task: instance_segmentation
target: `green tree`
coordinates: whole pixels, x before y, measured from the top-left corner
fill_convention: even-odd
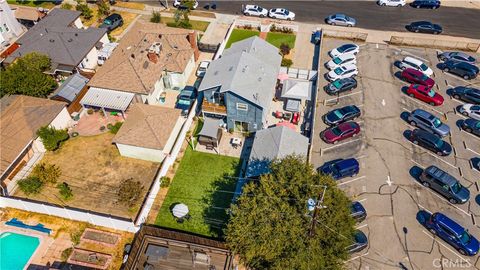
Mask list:
[[[150,18],[150,22],[155,23],[160,23],[161,21],[161,16],[160,12],[156,11],[152,11],[152,17]]]
[[[93,13],[91,9],[89,8],[87,3],[79,0],[77,0],[76,10],[81,12],[81,16],[85,19],[88,20],[92,18],[93,17]]]
[[[37,134],[41,139],[44,146],[46,150],[50,151],[54,151],[60,147],[61,143],[69,138],[68,132],[65,130],[58,130],[53,127],[48,126],[44,126],[37,130]]]
[[[19,58],[13,63],[0,71],[0,97],[9,94],[11,95],[18,94],[40,97],[45,97],[57,87],[57,84],[53,77],[43,73],[43,72],[51,68],[51,62],[48,56],[34,52],[32,52]]]
[[[58,184],[57,187],[59,191],[59,193],[64,200],[68,200],[72,198],[73,196],[73,192],[70,186],[65,182]]]
[[[117,193],[119,202],[129,207],[133,207],[141,197],[144,187],[139,181],[135,181],[134,182],[132,178],[130,178],[123,181],[122,182]]]
[[[47,164],[42,162],[36,165],[35,166],[32,171],[32,175],[38,178],[44,183],[56,183],[61,175],[61,169],[57,166],[54,164]]]
[[[96,2],[98,9],[98,16],[100,17],[104,16],[108,16],[110,13],[110,7],[107,3],[107,2],[103,0],[100,0]]]
[[[37,177],[32,176],[20,180],[18,181],[18,185],[21,191],[22,191],[27,195],[40,193],[43,187],[44,183]]]
[[[343,261],[348,257],[345,248],[353,242],[354,223],[349,210],[350,202],[346,195],[337,186],[331,177],[317,174],[309,164],[300,157],[289,156],[281,160],[273,161],[270,166],[270,173],[261,177],[259,181],[253,181],[245,185],[236,205],[232,206],[231,217],[226,230],[226,242],[233,252],[239,255],[241,260],[248,268],[257,269],[343,269]],[[315,198],[322,193],[323,186],[327,187],[322,205],[326,207],[318,210],[315,229],[311,235],[309,232],[312,222],[312,214],[307,211],[306,203],[309,198]]]

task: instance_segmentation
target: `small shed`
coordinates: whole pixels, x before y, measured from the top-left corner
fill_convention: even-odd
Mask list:
[[[223,120],[205,117],[204,119],[204,123],[202,129],[199,133],[198,136],[198,142],[202,145],[209,146],[218,147],[219,144],[221,140],[222,134],[222,130],[220,126],[222,125]]]
[[[288,79],[284,81],[282,89],[281,96],[283,98],[289,99],[304,100],[311,100],[311,95],[312,83],[311,81],[303,80],[292,79]]]
[[[71,113],[79,111],[82,107],[79,103],[81,99],[85,94],[87,90],[86,84],[88,83],[89,79],[85,77],[78,73],[75,73],[67,78],[60,86],[57,90],[52,93],[50,99],[55,100],[67,102],[69,104],[67,108],[68,112]]]

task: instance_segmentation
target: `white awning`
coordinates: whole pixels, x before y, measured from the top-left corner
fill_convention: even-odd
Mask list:
[[[125,111],[130,104],[135,94],[125,92],[117,91],[101,88],[91,87],[79,103],[86,106],[91,106],[121,111]]]

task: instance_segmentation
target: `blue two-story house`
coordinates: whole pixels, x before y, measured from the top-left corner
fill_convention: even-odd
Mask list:
[[[235,43],[222,54],[221,58],[212,61],[199,87],[199,95],[202,100],[202,112],[204,116],[219,118],[223,118],[229,130],[253,132],[267,127],[266,118],[274,95],[281,59],[278,48],[257,37],[253,37]]]

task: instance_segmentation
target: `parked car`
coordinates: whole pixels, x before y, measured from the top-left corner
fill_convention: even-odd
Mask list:
[[[463,121],[461,125],[461,128],[466,131],[480,137],[480,120],[471,119],[471,118]]]
[[[411,68],[420,71],[426,75],[430,77],[433,73],[433,70],[426,65],[421,61],[412,57],[408,57],[407,55],[399,64],[399,66],[402,70],[404,69]]]
[[[412,111],[408,117],[408,120],[411,125],[430,132],[437,135],[442,137],[447,136],[450,132],[450,127],[442,122],[439,118],[424,110],[420,109],[415,109],[417,110]]]
[[[378,5],[382,6],[386,6],[401,7],[405,5],[406,3],[406,1],[404,0],[378,0],[377,3]]]
[[[330,143],[335,144],[341,141],[351,137],[355,137],[360,131],[360,126],[355,122],[347,122],[336,125],[338,126],[328,128],[321,133],[321,137],[326,143]]]
[[[355,89],[357,86],[357,81],[355,78],[352,77],[348,78],[338,79],[330,83],[325,86],[325,92],[330,95],[335,95],[348,91]]]
[[[330,51],[329,54],[332,58],[338,57],[344,54],[352,54],[356,55],[359,51],[359,46],[355,44],[349,43],[345,44],[344,44]]]
[[[351,205],[351,215],[355,220],[358,224],[359,223],[366,219],[367,215],[367,213],[363,205],[359,202],[358,201],[354,201]]]
[[[342,26],[352,27],[356,26],[356,20],[353,18],[346,15],[342,13],[337,13],[329,16],[325,19],[326,23],[331,25],[335,25]]]
[[[316,170],[321,174],[330,175],[334,180],[338,180],[347,177],[352,177],[357,175],[359,171],[359,165],[358,161],[354,158],[347,159],[338,159],[326,162]]]
[[[476,120],[480,120],[480,105],[468,104],[464,104],[459,108],[459,112],[466,116],[467,116]]]
[[[438,136],[427,131],[416,129],[412,131],[409,139],[415,144],[421,146],[442,156],[447,156],[451,154],[452,148],[450,144],[444,141]]]
[[[287,20],[291,21],[295,19],[295,13],[283,8],[273,8],[275,9],[270,9],[268,15],[271,18]]]
[[[439,8],[441,4],[441,2],[437,0],[414,0],[410,5],[415,8],[420,8],[435,9]]]
[[[204,60],[206,61],[201,61],[197,69],[196,74],[197,77],[201,77],[201,78],[205,75],[206,71],[208,68],[211,62],[210,60]]]
[[[425,224],[426,227],[432,234],[437,235],[446,242],[452,246],[457,249],[460,254],[469,256],[473,256],[477,254],[479,249],[479,243],[477,239],[469,233],[467,229],[463,228],[460,224],[441,213],[437,212],[432,214]]]
[[[344,78],[349,78],[357,75],[358,74],[358,70],[356,65],[350,64],[346,64],[348,65],[341,66],[331,71],[327,74],[327,78],[331,81],[333,81]]]
[[[441,66],[444,72],[448,72],[461,77],[466,80],[468,80],[476,78],[479,72],[479,68],[476,66],[465,62],[461,62],[453,60],[449,60],[445,62],[441,65]]]
[[[357,62],[354,54],[343,54],[339,56],[334,58],[326,63],[325,66],[330,70],[331,70],[344,65],[351,64],[356,65]]]
[[[442,27],[440,25],[432,23],[428,21],[416,21],[418,22],[413,22],[410,24],[406,26],[407,30],[412,32],[419,33],[439,34],[443,31]]]
[[[368,239],[366,235],[361,231],[360,230],[356,230],[354,234],[353,244],[347,247],[347,252],[350,254],[354,253],[359,252],[364,249],[368,246]]]
[[[433,106],[439,106],[443,104],[444,100],[443,96],[436,92],[431,88],[429,88],[425,86],[417,84],[412,84],[407,90],[406,92],[410,97],[418,99],[423,101]]]
[[[473,104],[480,105],[480,89],[469,87],[461,86],[460,86],[450,89],[451,93],[451,97],[452,96],[456,99],[465,101]]]
[[[173,6],[177,8],[184,9],[190,9],[188,8],[196,9],[198,7],[199,3],[196,1],[194,1],[192,6],[190,7],[189,7],[186,5],[184,0],[174,0]]]
[[[452,60],[460,62],[465,62],[470,64],[474,64],[476,63],[476,59],[473,57],[465,53],[461,52],[443,52],[437,56],[440,61],[445,61]]]
[[[247,16],[255,16],[263,18],[264,17],[268,16],[268,10],[257,5],[246,5],[243,11],[243,14]]]
[[[462,204],[467,202],[470,198],[470,192],[467,188],[460,184],[458,180],[446,172],[437,167],[433,165],[426,168],[418,178],[425,187],[430,188],[434,190],[443,196],[453,204],[460,203]]]
[[[357,106],[353,105],[350,105],[335,109],[327,113],[323,116],[323,120],[327,125],[332,126],[340,124],[349,121],[353,120],[357,118],[361,115],[361,111],[360,110]]]
[[[188,86],[181,90],[180,92],[178,96],[177,95],[177,100],[175,108],[180,109],[182,110],[182,114],[185,115],[187,114],[194,102],[196,97],[196,92],[195,88]]]
[[[117,28],[122,26],[123,24],[123,19],[120,14],[114,13],[104,19],[102,23],[99,27],[100,28],[106,28],[108,32],[110,32]]]
[[[420,71],[412,68],[406,68],[401,72],[400,76],[403,80],[408,82],[411,83],[423,85],[429,88],[430,88],[434,87],[435,81]]]

